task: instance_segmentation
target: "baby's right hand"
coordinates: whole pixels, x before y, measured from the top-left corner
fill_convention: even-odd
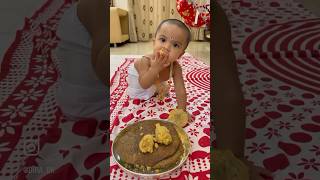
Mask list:
[[[163,52],[157,51],[155,55],[155,58],[151,60],[151,67],[152,67],[159,70],[160,71],[166,67],[167,67],[169,63],[170,64],[169,60],[169,56],[167,51],[161,51]]]

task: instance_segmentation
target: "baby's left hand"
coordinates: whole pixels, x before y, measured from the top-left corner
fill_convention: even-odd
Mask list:
[[[187,111],[188,117],[188,123],[194,122],[193,121],[193,119],[191,114]]]

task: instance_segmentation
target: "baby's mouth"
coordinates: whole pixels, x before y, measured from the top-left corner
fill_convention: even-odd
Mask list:
[[[159,51],[161,55],[165,53],[166,51],[166,49],[162,47],[161,49],[160,47],[160,51]]]

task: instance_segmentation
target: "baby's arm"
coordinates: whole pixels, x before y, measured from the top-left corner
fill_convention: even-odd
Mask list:
[[[150,59],[150,62],[148,59],[144,58],[142,58],[135,62],[135,68],[137,69],[139,76],[139,82],[142,88],[146,89],[150,87],[155,83],[158,78],[159,72],[164,68],[166,63],[167,63],[168,56],[169,55],[165,54],[160,55],[158,52],[155,57],[155,59]]]
[[[185,85],[184,87],[184,82],[182,74],[182,70],[181,66],[177,63],[174,63],[173,74],[173,78],[174,84],[177,100],[178,107],[176,108],[183,109],[185,112],[186,110],[186,103],[187,99]]]
[[[139,82],[141,87],[145,89],[146,89],[153,85],[156,80],[158,77],[159,72],[160,72],[159,68],[155,67],[151,67],[150,64],[146,58],[142,58],[138,60],[137,60],[134,65],[138,72],[139,76]]]

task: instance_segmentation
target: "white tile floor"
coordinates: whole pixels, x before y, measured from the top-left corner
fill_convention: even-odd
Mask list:
[[[24,22],[25,17],[31,17],[35,11],[35,10],[39,9],[44,2],[46,2],[46,0],[22,0],[24,1],[18,0],[1,0],[0,3],[0,25],[1,23],[0,30],[0,62],[1,64],[4,54],[11,44],[15,38],[16,32],[18,30],[23,28]]]

